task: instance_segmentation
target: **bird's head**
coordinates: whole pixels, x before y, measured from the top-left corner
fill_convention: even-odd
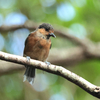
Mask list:
[[[42,23],[44,24],[39,25],[38,30],[39,28],[39,32],[43,34],[45,37],[46,35],[47,40],[48,39],[52,36],[52,37],[56,37],[54,33],[54,29],[53,29],[52,25],[51,25],[47,23]]]

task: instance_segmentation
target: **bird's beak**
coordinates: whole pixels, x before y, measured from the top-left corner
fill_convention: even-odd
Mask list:
[[[49,33],[49,35],[56,38],[55,34],[53,33]]]

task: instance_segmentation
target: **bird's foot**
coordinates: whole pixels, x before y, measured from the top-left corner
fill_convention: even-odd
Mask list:
[[[27,61],[28,63],[31,58],[28,56],[26,56]]]
[[[51,63],[46,61],[44,62],[47,64],[48,68]]]
[[[26,56],[27,61],[28,63],[31,58],[28,56]],[[24,66],[27,68],[27,65]]]

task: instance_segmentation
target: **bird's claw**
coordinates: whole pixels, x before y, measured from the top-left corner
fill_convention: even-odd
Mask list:
[[[26,56],[27,61],[28,63],[31,58],[28,56]]]
[[[47,64],[48,68],[51,63],[46,61],[44,62]]]
[[[31,58],[28,56],[26,56],[27,61],[28,63]],[[27,65],[24,66],[27,68]]]

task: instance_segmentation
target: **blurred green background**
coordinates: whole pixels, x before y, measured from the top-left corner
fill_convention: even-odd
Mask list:
[[[58,25],[66,27],[74,31],[75,34],[71,34],[81,39],[85,38],[86,37],[90,39],[95,42],[99,42],[100,38],[100,0],[0,0],[0,26],[5,25],[11,26],[12,25],[21,25],[25,23],[25,21],[30,20],[36,23],[40,23],[45,22],[50,23],[53,25]],[[23,71],[16,72],[7,74],[0,76],[0,100],[98,100],[98,99],[92,96],[77,86],[61,77],[45,72],[43,73],[42,71],[38,70],[37,72],[35,81],[32,88],[27,81],[23,83]],[[0,32],[0,50],[6,52],[13,54],[19,55],[23,56],[24,42],[26,38],[30,32],[30,30],[24,28],[22,29],[18,29],[14,31],[2,32]],[[78,64],[73,66],[65,67],[75,73],[81,76],[92,83],[100,86],[100,61],[98,60],[93,59],[91,60],[83,61]],[[59,37],[55,38],[57,39],[52,39],[52,45],[53,43],[52,49],[58,49],[67,48],[65,49],[75,46],[75,45],[70,42],[66,40],[64,40]]]

